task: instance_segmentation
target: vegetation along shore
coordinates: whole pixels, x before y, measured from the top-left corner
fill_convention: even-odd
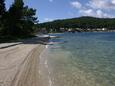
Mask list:
[[[33,37],[35,34],[37,26],[36,25],[38,21],[36,16],[35,18],[36,12],[36,10],[25,5],[24,4],[23,0],[14,0],[14,1],[8,10],[7,8],[6,10],[5,1],[6,0],[0,0],[0,42],[5,42],[13,40],[17,40],[20,39]]]

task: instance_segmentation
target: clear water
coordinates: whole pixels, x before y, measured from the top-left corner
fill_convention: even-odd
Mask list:
[[[54,34],[52,35],[61,36],[61,38],[51,39],[51,41],[56,42],[60,42],[53,45],[50,45],[47,52],[47,60],[48,70],[50,71],[50,75],[49,75],[51,80],[49,81],[53,83],[50,84],[50,86],[115,86],[115,33],[111,32],[109,33],[97,32],[99,33],[94,32],[96,33],[77,33],[73,34],[73,33]]]

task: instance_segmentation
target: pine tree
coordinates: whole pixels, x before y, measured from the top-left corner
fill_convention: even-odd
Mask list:
[[[22,26],[23,24],[23,29],[25,34],[32,34],[34,32],[35,28],[33,28],[35,24],[35,23],[39,22],[37,21],[37,17],[35,17],[36,11],[36,10],[32,8],[28,8],[28,6],[25,6],[23,10],[23,20],[22,20],[23,22]]]
[[[5,13],[5,0],[0,0],[0,34],[1,36],[1,32],[3,28],[3,20],[4,22],[3,18]]]
[[[2,17],[5,12],[5,0],[0,0],[0,18],[2,18]]]
[[[37,21],[36,22],[37,18],[35,17],[36,11],[36,10],[32,8],[28,8],[28,6],[24,6],[24,4],[23,0],[15,0],[14,2],[6,14],[6,19],[5,23],[6,22],[4,26],[5,26],[5,28],[3,32],[5,34],[11,35],[12,36],[16,36],[20,37],[21,36],[25,36],[32,35],[32,34],[34,31],[33,26],[34,28],[34,26]]]
[[[21,31],[20,25],[21,27],[20,23],[23,16],[23,10],[24,4],[23,0],[15,0],[11,7],[10,8],[8,12],[8,21],[7,19],[8,23],[8,27],[9,25],[8,29],[11,31],[6,31],[12,35],[18,35],[22,32]]]

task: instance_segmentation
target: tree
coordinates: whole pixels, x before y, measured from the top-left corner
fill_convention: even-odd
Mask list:
[[[36,10],[32,8],[28,8],[28,6],[24,6],[24,4],[23,0],[15,0],[14,2],[9,9],[5,14],[5,18],[4,23],[5,28],[2,30],[2,35],[5,35],[18,37],[32,35],[34,31],[35,27],[35,23],[37,23],[37,18],[35,17],[36,11]]]
[[[3,17],[5,13],[5,9],[6,11],[5,6],[5,0],[0,0],[0,33],[3,25]]]
[[[24,34],[28,34],[26,35],[31,34],[33,33],[35,28],[34,29],[35,24],[39,21],[37,21],[37,17],[35,17],[36,11],[36,10],[32,8],[28,8],[28,6],[25,6],[23,10],[23,12],[22,25]]]
[[[21,32],[20,23],[23,16],[23,10],[22,12],[24,5],[23,0],[15,0],[11,7],[10,8],[7,14],[7,18],[8,26],[7,24],[8,28],[7,26],[7,32],[6,30],[7,34],[14,35],[19,35]]]
[[[5,0],[0,0],[0,19],[1,19],[5,12]]]

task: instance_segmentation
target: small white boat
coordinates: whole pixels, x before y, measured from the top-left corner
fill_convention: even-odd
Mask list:
[[[46,37],[50,37],[50,35],[46,35],[42,34],[43,35],[36,35],[39,37],[44,37],[42,38]]]
[[[48,36],[51,38],[59,38],[59,36]]]

